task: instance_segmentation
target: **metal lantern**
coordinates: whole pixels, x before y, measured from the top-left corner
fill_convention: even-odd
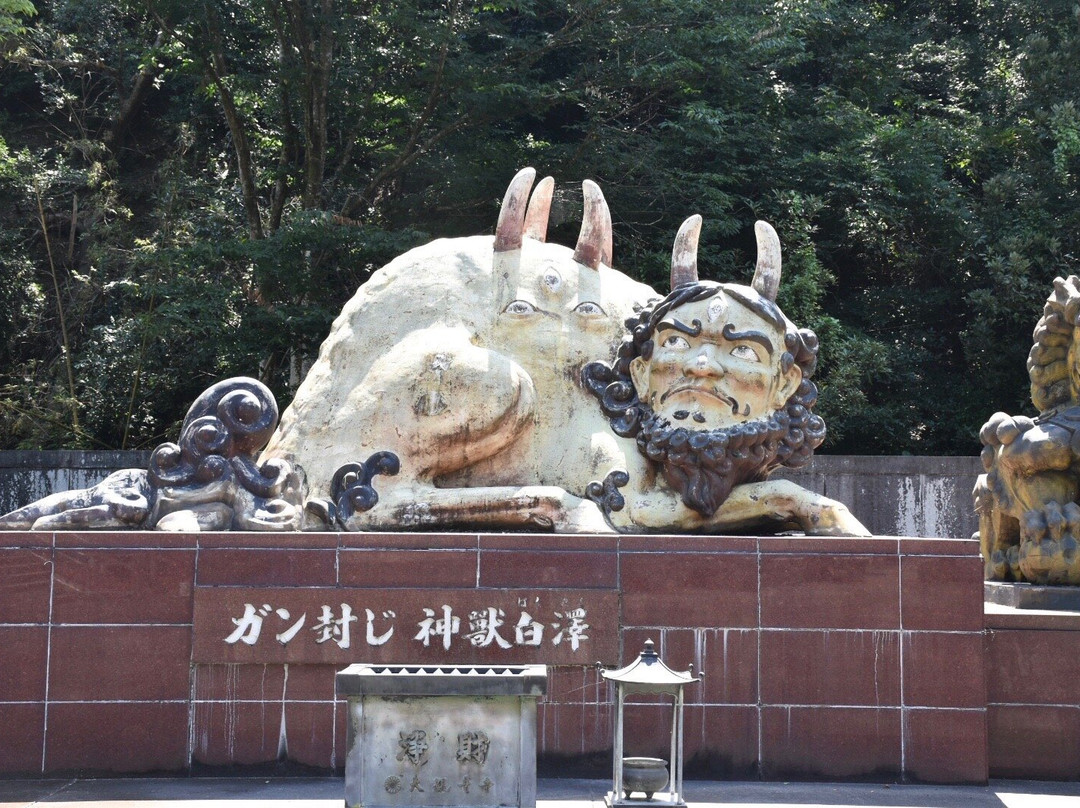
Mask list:
[[[684,686],[700,680],[692,671],[677,672],[668,667],[657,654],[652,640],[647,640],[640,655],[627,666],[616,670],[600,669],[603,677],[616,684],[617,697],[615,719],[613,779],[612,791],[605,796],[605,804],[610,808],[639,805],[641,800],[630,800],[630,793],[644,792],[646,801],[681,807],[686,805],[682,795],[683,778]],[[660,758],[624,758],[624,709],[626,696],[633,694],[665,694],[674,697],[670,754],[670,778]]]

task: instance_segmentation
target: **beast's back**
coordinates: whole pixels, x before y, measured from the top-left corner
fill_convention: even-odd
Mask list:
[[[387,449],[400,457],[401,474],[378,485],[383,502],[360,520],[365,526],[396,527],[404,501],[422,504],[430,490],[453,488],[468,499],[467,491],[509,486],[555,486],[581,495],[587,483],[608,473],[619,452],[605,419],[581,386],[580,368],[590,361],[610,358],[634,309],[654,295],[651,289],[611,269],[611,226],[606,204],[596,184],[585,182],[585,217],[575,250],[544,242],[553,182],[546,178],[528,198],[535,172],[526,168],[510,183],[495,236],[440,240],[408,252],[374,274],[343,310],[263,457],[284,457],[305,470],[311,496],[329,496],[332,478],[339,467]]]

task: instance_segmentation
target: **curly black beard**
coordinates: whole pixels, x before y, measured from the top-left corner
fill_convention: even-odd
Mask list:
[[[736,485],[763,480],[774,462],[784,437],[788,434],[790,419],[785,411],[777,411],[765,417],[733,426],[708,430],[698,430],[672,426],[670,422],[640,404],[649,413],[642,421],[636,439],[639,450],[645,457],[661,465],[665,479],[680,494],[684,505],[710,518],[722,505]]]

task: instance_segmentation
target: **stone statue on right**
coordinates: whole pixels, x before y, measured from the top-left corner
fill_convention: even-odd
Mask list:
[[[1057,279],[1034,331],[1034,342],[1027,363],[1031,384],[1031,401],[1040,414],[1035,419],[996,412],[980,430],[984,474],[979,477],[973,493],[979,518],[979,538],[988,580],[1023,581],[1037,584],[1080,585],[1080,429],[1080,278]]]

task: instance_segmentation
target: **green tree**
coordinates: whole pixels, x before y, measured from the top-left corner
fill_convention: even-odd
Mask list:
[[[822,337],[819,408],[831,425],[827,451],[974,453],[977,428],[993,410],[1023,411],[1028,405],[1024,362],[1031,330],[1054,275],[1076,272],[1080,157],[1080,23],[1074,2],[821,0],[811,2],[622,0],[378,3],[348,0],[0,0],[0,194],[0,300],[12,316],[0,328],[0,446],[148,446],[172,435],[189,402],[212,380],[237,373],[260,375],[286,404],[338,309],[375,267],[426,238],[490,232],[506,180],[522,165],[534,165],[560,180],[550,237],[572,243],[580,216],[574,187],[585,175],[601,182],[615,218],[615,265],[663,290],[674,231],[693,212],[706,217],[699,262],[705,277],[746,282],[753,262],[753,220],[774,223],[786,250],[781,302],[790,316]]]

